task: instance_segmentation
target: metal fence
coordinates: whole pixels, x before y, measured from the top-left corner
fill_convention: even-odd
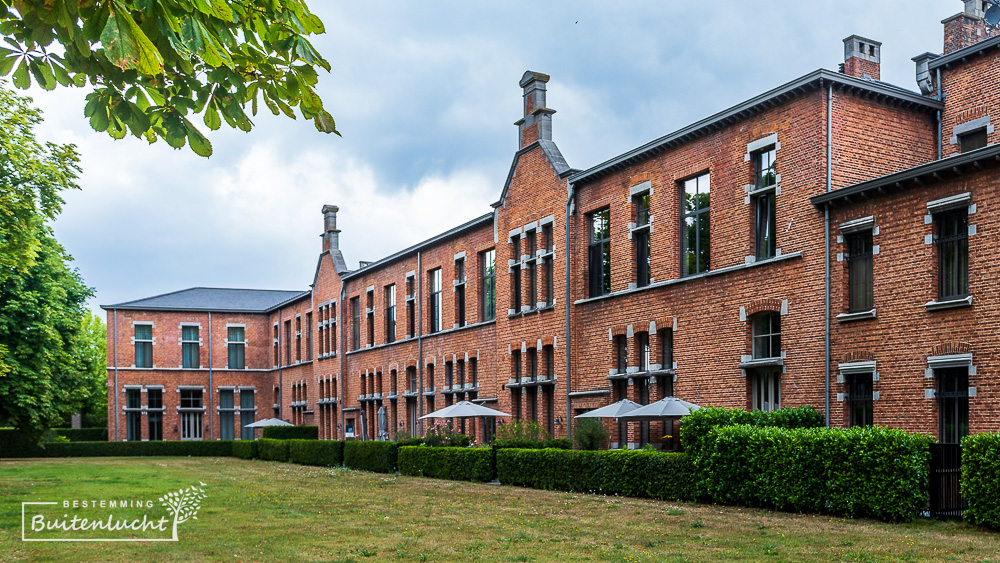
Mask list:
[[[931,456],[930,465],[930,516],[937,518],[961,518],[963,511],[966,507],[966,503],[960,492],[961,468],[961,444],[931,444],[930,449]]]

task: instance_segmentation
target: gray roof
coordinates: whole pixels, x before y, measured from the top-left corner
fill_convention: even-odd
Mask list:
[[[310,295],[309,291],[258,290],[250,289],[214,288],[196,287],[165,294],[111,305],[102,305],[102,309],[171,310],[265,313],[287,303],[299,300]]]
[[[1000,36],[997,36],[981,41],[930,61],[928,64],[929,69],[933,70],[940,67],[950,68],[953,63],[960,62],[964,62],[969,58],[987,54],[990,50],[1000,48]]]
[[[874,98],[924,111],[943,109],[943,102],[885,82],[854,77],[842,73],[819,69],[772,90],[655,140],[586,170],[569,175],[569,182],[578,185],[592,181],[639,161],[649,158],[663,151],[724,128],[799,95],[816,90],[826,83],[832,84],[838,89],[860,93]]]

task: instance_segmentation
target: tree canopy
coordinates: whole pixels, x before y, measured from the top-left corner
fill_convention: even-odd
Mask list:
[[[6,44],[0,48],[0,76],[10,75],[15,88],[26,89],[34,82],[48,90],[61,86],[92,86],[84,111],[92,127],[119,140],[130,133],[151,143],[162,137],[174,149],[187,145],[202,157],[212,155],[212,145],[191,118],[200,114],[205,127],[217,131],[223,124],[249,132],[260,101],[274,114],[295,118],[294,107],[321,132],[338,134],[334,120],[315,91],[318,79],[317,67],[330,71],[330,65],[307,40],[307,36],[324,32],[323,22],[299,0],[0,0],[0,31]]]

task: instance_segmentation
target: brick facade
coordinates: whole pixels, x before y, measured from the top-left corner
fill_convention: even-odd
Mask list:
[[[546,102],[548,76],[528,71],[521,79],[525,115],[517,122],[519,146],[492,212],[391,256],[350,271],[340,251],[335,206],[325,206],[323,246],[310,290],[285,302],[246,313],[109,305],[109,416],[111,440],[127,438],[129,389],[163,386],[163,438],[179,439],[185,428],[179,400],[182,389],[205,388],[204,438],[222,437],[221,393],[254,391],[256,419],[271,416],[320,427],[321,438],[379,439],[379,410],[385,408],[388,436],[426,431],[419,417],[460,400],[471,400],[541,424],[557,437],[570,433],[575,415],[624,398],[647,404],[670,394],[698,404],[746,408],[809,405],[828,412],[830,424],[875,423],[939,435],[953,430],[942,421],[967,400],[969,431],[997,430],[1000,407],[997,354],[989,334],[998,313],[996,247],[1000,220],[994,123],[1000,116],[996,88],[1000,58],[978,46],[1000,42],[973,12],[945,20],[945,54],[922,56],[928,96],[879,82],[881,43],[856,36],[846,38],[844,72],[817,71],[587,170],[570,169],[552,139],[553,111]],[[615,424],[608,420],[612,445],[675,447],[677,430],[671,422]],[[968,245],[966,293],[943,298],[940,284],[963,283],[942,252]],[[182,368],[181,334],[184,323],[197,323],[202,339],[200,368]],[[135,323],[153,322],[152,368],[135,368]],[[246,369],[227,369],[227,325],[245,328]],[[490,439],[494,421],[452,421],[480,441]],[[493,253],[494,315],[486,310],[485,260]],[[957,217],[969,235],[941,239],[946,217]],[[950,376],[963,383],[958,390],[942,387]],[[391,297],[395,299],[395,330],[389,327]],[[868,283],[854,270],[871,264]],[[859,307],[865,290],[870,292],[871,309]],[[648,247],[648,276],[638,262]],[[695,184],[700,195],[684,195]]]

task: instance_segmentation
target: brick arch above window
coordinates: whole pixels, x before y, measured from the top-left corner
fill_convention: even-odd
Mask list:
[[[966,342],[954,341],[939,344],[933,347],[928,355],[930,357],[964,354],[972,354],[972,345]]]
[[[845,354],[842,363],[870,362],[874,362],[876,360],[874,352],[863,350],[855,350]]]
[[[628,330],[628,324],[619,324],[611,327],[610,332],[611,337],[618,336],[622,336],[627,334]]]
[[[763,312],[776,312],[782,315],[787,314],[788,306],[788,301],[771,298],[764,298],[751,301],[746,305],[741,308],[741,321],[745,321],[756,314]]]

